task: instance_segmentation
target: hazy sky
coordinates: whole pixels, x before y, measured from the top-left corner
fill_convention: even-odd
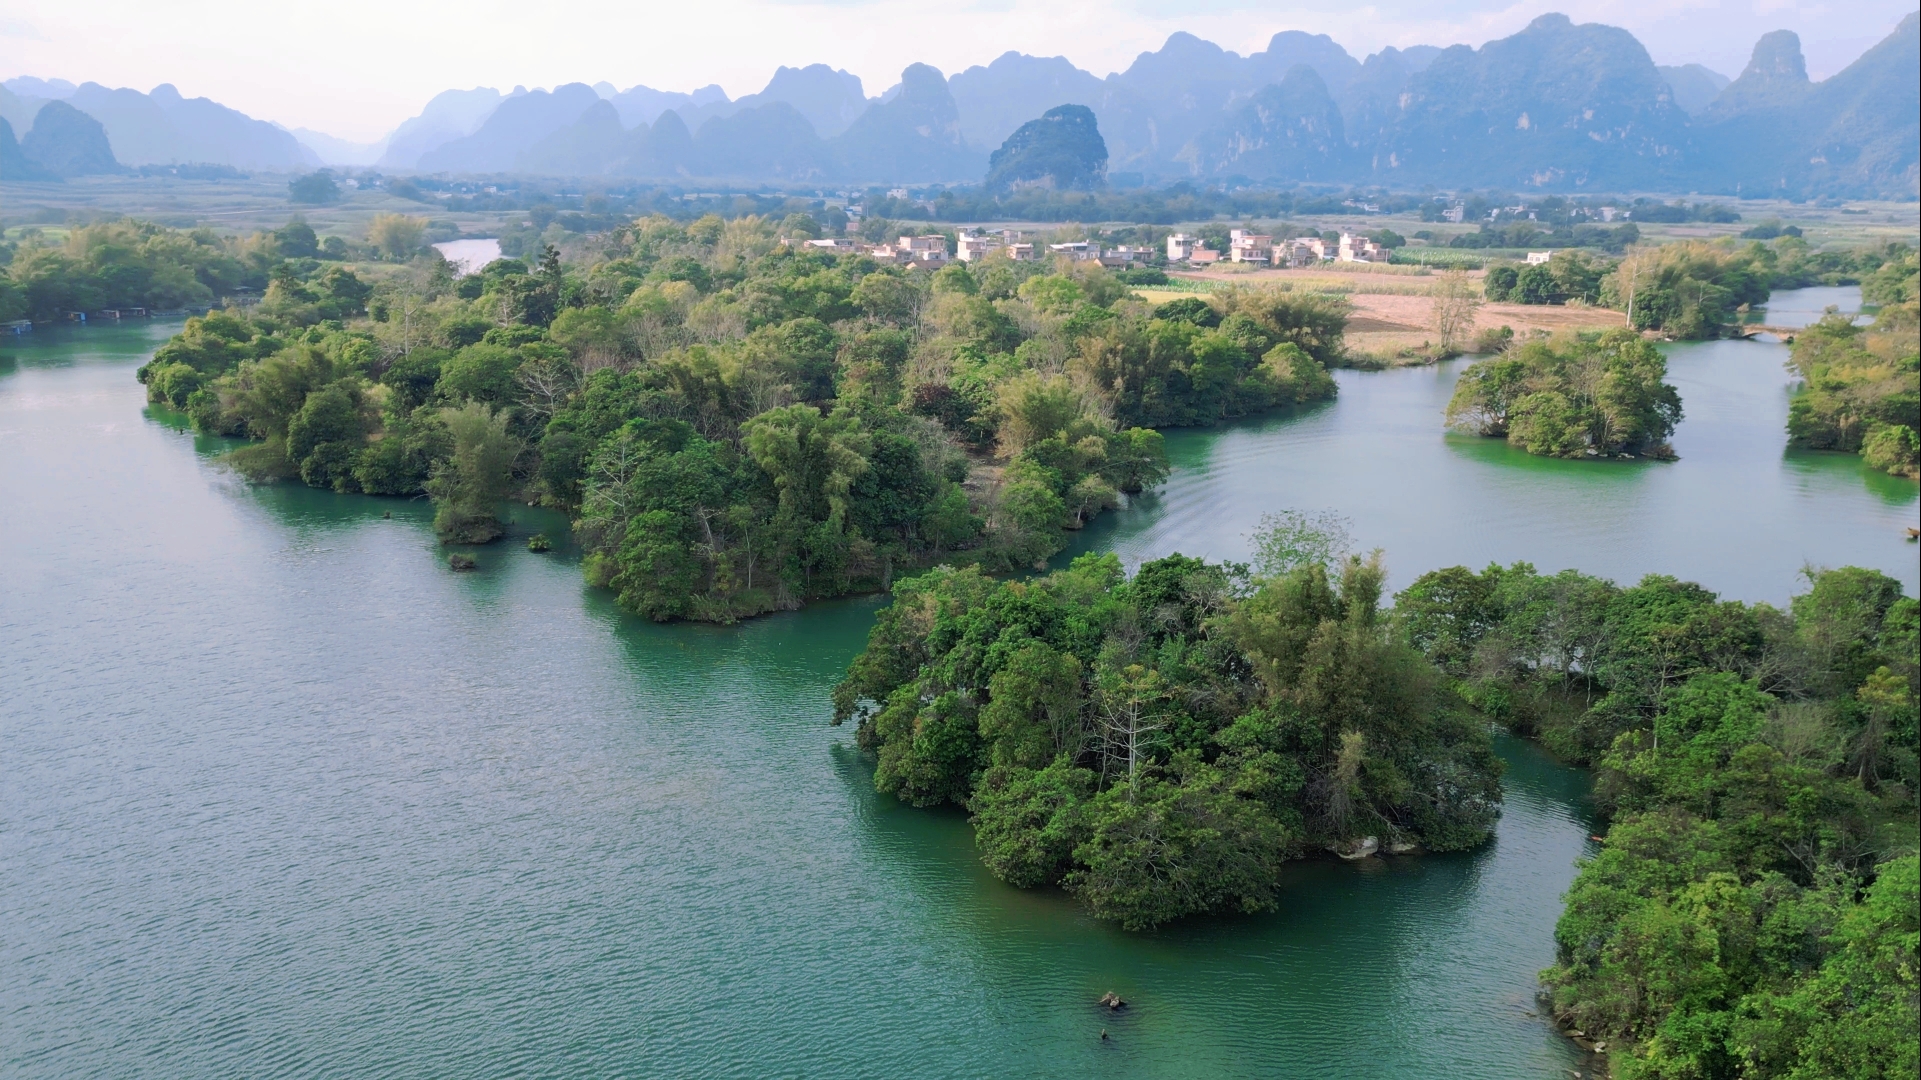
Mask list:
[[[188,96],[207,96],[257,117],[361,140],[378,138],[441,89],[479,85],[545,87],[576,80],[683,90],[718,81],[732,97],[759,90],[777,66],[824,62],[859,74],[871,96],[892,85],[908,62],[928,62],[951,74],[1010,50],[1063,56],[1100,76],[1119,69],[1182,29],[1244,54],[1261,48],[1274,32],[1289,29],[1328,34],[1359,58],[1384,46],[1472,44],[1510,34],[1544,11],[1626,27],[1642,40],[1658,63],[1700,62],[1734,77],[1760,34],[1781,27],[1799,32],[1815,79],[1837,71],[1890,31],[1916,0],[1608,0],[1503,3],[1499,0],[1311,0],[1299,5],[1217,0],[950,0],[935,4],[890,0],[702,0],[692,3],[579,0],[558,4],[479,0],[442,4],[387,0],[344,0],[304,4],[198,0],[8,0],[0,19],[0,78],[29,75],[142,89],[170,81]]]

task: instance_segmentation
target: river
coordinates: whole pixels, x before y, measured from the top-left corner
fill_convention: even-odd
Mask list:
[[[649,625],[584,586],[567,549],[536,556],[514,541],[483,550],[480,573],[447,572],[424,504],[243,484],[211,464],[216,446],[145,410],[132,371],[172,327],[129,325],[36,334],[0,348],[0,643],[8,660],[0,716],[0,1072],[16,1077],[561,1076],[1551,1077],[1580,1062],[1531,1010],[1560,896],[1586,846],[1585,777],[1505,738],[1508,801],[1495,843],[1461,856],[1294,865],[1275,915],[1197,920],[1146,935],[1095,924],[1060,894],[1006,889],[980,868],[962,815],[907,809],[877,795],[848,729],[829,727],[826,692],[862,641],[877,599],[833,603],[732,628]],[[1399,582],[1433,565],[1518,558],[1619,576],[1671,570],[1745,599],[1785,600],[1801,560],[1874,564],[1915,587],[1914,554],[1896,535],[1916,518],[1916,485],[1866,473],[1852,457],[1783,453],[1786,380],[1778,345],[1726,343],[1674,348],[1673,372],[1688,407],[1675,463],[1550,463],[1438,433],[1438,407],[1459,367],[1341,375],[1337,404],[1170,439],[1178,470],[1168,486],[1076,539],[1138,559],[1175,550],[1233,557],[1261,509],[1337,508],[1364,544],[1385,546]],[[513,536],[562,527],[522,509]],[[1092,1004],[1110,988],[1134,1004],[1116,1017]]]
[[[454,265],[455,276],[463,276],[477,272],[493,261],[501,258],[500,241],[496,238],[482,238],[441,242],[432,245],[446,260]]]

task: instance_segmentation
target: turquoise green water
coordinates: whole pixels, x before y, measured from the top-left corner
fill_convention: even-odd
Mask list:
[[[1281,911],[1130,936],[1090,921],[1059,894],[1009,890],[984,874],[960,815],[909,810],[877,796],[848,730],[827,726],[826,691],[862,640],[876,600],[831,604],[734,628],[652,626],[618,614],[567,558],[496,544],[473,575],[447,572],[422,504],[242,485],[210,464],[212,446],[146,412],[131,374],[166,328],[130,327],[50,334],[0,347],[0,776],[0,1070],[7,1076],[732,1076],[1561,1077],[1574,1055],[1530,1010],[1559,898],[1585,845],[1584,777],[1508,740],[1508,802],[1495,843],[1464,856],[1295,866]],[[1180,470],[1167,489],[1078,538],[1138,557],[1173,550],[1235,555],[1243,529],[1267,505],[1337,506],[1405,577],[1434,564],[1518,557],[1624,575],[1670,567],[1740,595],[1786,596],[1798,560],[1867,561],[1914,578],[1912,548],[1882,543],[1884,527],[1915,517],[1914,485],[1882,484],[1849,459],[1783,456],[1780,357],[1708,348],[1674,366],[1690,411],[1678,463],[1585,472],[1439,436],[1433,426],[1450,371],[1343,374],[1343,399],[1329,409],[1173,439]],[[1769,507],[1693,530],[1633,518],[1645,510],[1725,514],[1755,499]],[[1092,1005],[1109,988],[1136,1004],[1116,1018]],[[558,527],[522,509],[516,536]]]

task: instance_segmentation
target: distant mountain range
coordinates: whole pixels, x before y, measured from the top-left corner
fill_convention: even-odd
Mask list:
[[[1818,84],[1808,80],[1796,35],[1781,30],[1761,38],[1749,67],[1734,81],[1698,65],[1660,68],[1626,30],[1545,14],[1519,33],[1481,46],[1390,48],[1359,61],[1325,35],[1280,32],[1263,51],[1241,56],[1183,32],[1103,80],[1065,60],[1010,53],[947,77],[927,65],[911,64],[888,92],[868,99],[857,76],[822,65],[779,69],[763,91],[733,100],[715,85],[688,94],[578,82],[544,90],[449,90],[377,144],[351,144],[312,132],[291,132],[162,85],[149,94],[37,79],[10,79],[0,91],[0,111],[26,147],[36,115],[59,100],[101,122],[119,165],[201,162],[255,169],[303,170],[322,162],[434,173],[503,173],[785,183],[970,182],[981,179],[990,155],[1019,129],[1057,106],[1084,106],[1096,120],[1110,178],[1144,182],[1191,178],[1249,184],[1308,182],[1556,190],[1647,190],[1901,198],[1921,195],[1921,18],[1914,14],[1844,71]]]
[[[63,81],[18,78],[0,85],[0,113],[25,141],[43,110],[55,101],[80,111],[103,125],[112,150],[112,160],[122,166],[186,164],[221,164],[243,169],[290,170],[313,168],[323,163],[321,157],[286,130],[204,98],[184,98],[170,83],[157,86],[149,94],[126,88],[112,89],[90,82],[77,86]]]

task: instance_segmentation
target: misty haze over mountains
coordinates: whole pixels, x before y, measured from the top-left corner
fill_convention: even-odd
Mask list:
[[[1114,182],[1154,183],[1184,178],[1252,184],[1320,183],[1570,190],[1698,191],[1729,194],[1909,198],[1921,191],[1921,20],[1911,14],[1885,39],[1825,82],[1809,82],[1797,36],[1783,30],[1761,37],[1748,67],[1733,80],[1698,65],[1660,68],[1627,30],[1545,14],[1513,36],[1474,47],[1389,49],[1358,60],[1324,34],[1276,33],[1265,50],[1242,57],[1184,32],[1103,80],[1065,60],[1011,53],[948,77],[927,65],[911,64],[888,92],[869,99],[858,77],[820,65],[779,69],[762,91],[732,100],[716,85],[688,93],[573,83],[546,90],[448,90],[379,143],[362,147],[313,132],[291,132],[164,85],[149,93],[36,79],[10,79],[0,94],[0,149],[17,156],[42,107],[59,100],[98,120],[120,166],[196,162],[265,170],[306,170],[324,162],[400,171],[776,183],[978,182],[991,152],[1024,123],[1059,105],[1084,105],[1096,116]],[[95,159],[72,149],[63,159]]]

